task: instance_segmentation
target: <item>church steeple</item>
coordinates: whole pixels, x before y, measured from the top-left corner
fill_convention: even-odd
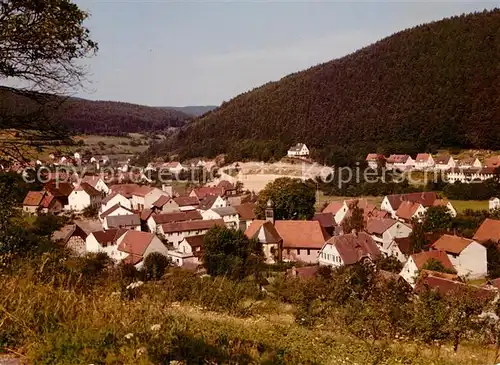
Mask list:
[[[269,199],[267,203],[267,206],[265,210],[265,215],[266,221],[272,222],[273,226],[275,221],[274,216],[274,210],[273,203],[271,199]]]

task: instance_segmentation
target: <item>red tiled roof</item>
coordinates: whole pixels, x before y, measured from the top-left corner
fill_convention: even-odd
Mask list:
[[[115,184],[117,185],[112,185],[109,187],[112,192],[117,192],[126,197],[127,198],[131,198],[133,193],[138,189],[140,188],[140,186],[136,184]]]
[[[140,219],[143,221],[147,221],[153,212],[153,209],[143,209],[140,214]]]
[[[83,182],[80,185],[75,188],[75,191],[84,191],[90,196],[100,196],[101,194],[101,192],[100,192],[87,183]]]
[[[395,243],[399,248],[402,254],[407,255],[411,252],[412,246],[412,239],[409,237],[403,237],[401,238],[395,238],[394,241]]]
[[[198,208],[202,210],[206,210],[211,209],[213,205],[219,196],[220,195],[207,195],[206,197],[201,200],[200,201]]]
[[[496,242],[500,242],[500,220],[490,219],[488,218],[482,223],[478,229],[473,237],[473,239],[479,242],[485,242],[489,240]]]
[[[445,268],[455,270],[445,251],[437,250],[433,250],[431,251],[427,251],[411,255],[411,257],[415,263],[418,269],[421,270],[430,259],[434,259],[442,263]]]
[[[157,208],[161,208],[167,203],[168,203],[171,198],[165,195],[163,195],[159,197],[152,205]]]
[[[143,260],[143,258],[144,257],[131,254],[129,254],[126,258],[121,261],[125,264],[137,265],[135,264],[137,264]]]
[[[367,220],[366,231],[370,234],[382,234],[395,224],[397,223],[397,221],[393,219],[388,219],[372,218]]]
[[[332,213],[316,213],[311,220],[320,222],[321,226],[325,228],[329,228],[336,227],[337,225],[334,214]]]
[[[118,250],[133,255],[142,257],[147,248],[155,236],[151,233],[132,230],[128,230],[124,235],[118,247]]]
[[[435,242],[432,244],[432,248],[444,251],[448,253],[459,254],[474,241],[472,240],[461,237],[450,235],[445,234]]]
[[[240,217],[240,220],[254,220],[256,217],[255,212],[256,204],[252,203],[242,203],[244,204],[234,206]]]
[[[422,163],[423,162],[427,162],[431,156],[430,154],[426,153],[421,153],[417,154],[415,161],[418,162]]]
[[[381,254],[380,251],[372,237],[368,234],[364,232],[360,232],[356,234],[347,234],[330,238],[327,243],[335,246],[341,257],[344,264],[349,265],[359,262],[365,257],[368,257],[374,261],[380,258]]]
[[[435,162],[435,164],[446,165],[447,165],[452,157],[449,155],[439,155],[434,158]]]
[[[323,209],[322,213],[330,213],[335,214],[343,207],[343,203],[339,202],[330,202],[326,208],[324,209]]]
[[[40,191],[29,191],[24,200],[23,203],[24,206],[39,206],[45,194],[44,192]]]
[[[410,220],[415,214],[421,205],[420,203],[415,203],[408,201],[406,201],[401,203],[396,212],[396,216],[405,220]]]
[[[494,156],[486,159],[485,158],[484,166],[492,168],[495,168],[500,166],[500,156]]]
[[[197,198],[201,200],[207,196],[213,195],[217,195],[220,196],[224,195],[224,189],[221,187],[200,187],[202,188],[197,188],[193,189],[194,192]]]
[[[108,216],[115,211],[120,208],[122,208],[130,212],[131,213],[133,213],[133,211],[127,208],[122,206],[119,203],[114,205],[102,213],[100,214],[101,218],[104,218]]]
[[[98,243],[102,246],[106,246],[109,244],[113,244],[117,238],[121,236],[122,234],[126,232],[126,230],[120,229],[110,229],[105,231],[103,230],[90,233],[94,236]]]
[[[286,277],[295,277],[303,279],[313,278],[317,275],[319,268],[318,264],[314,266],[296,267],[287,270],[286,273]]]
[[[55,198],[52,194],[48,193],[46,193],[40,204],[41,207],[44,208],[49,208],[52,202]]]
[[[144,197],[154,189],[155,188],[153,188],[149,186],[140,186],[132,191],[132,195],[142,197]]]
[[[138,227],[141,225],[140,216],[137,214],[130,214],[132,215],[128,215],[110,216],[106,217],[106,221],[109,228],[125,228],[125,227],[129,228],[133,228]]]
[[[379,161],[377,160],[382,159],[385,157],[381,154],[373,153],[369,153],[366,158],[365,160],[368,161]]]
[[[196,197],[176,197],[178,198],[174,198],[174,201],[180,206],[178,207],[193,206],[198,206],[199,204],[200,203],[198,198]]]
[[[153,218],[156,224],[164,224],[169,223],[186,221],[199,220],[204,219],[198,211],[188,211],[186,212],[179,212],[165,213],[154,215]]]
[[[402,202],[409,201],[415,203],[421,203],[424,207],[428,207],[432,206],[434,202],[437,198],[437,194],[434,192],[415,192],[417,193],[400,194],[388,195],[387,198],[391,206],[394,210],[398,209]]]
[[[418,294],[424,292],[427,288],[438,291],[443,296],[469,289],[477,299],[484,300],[492,300],[496,295],[497,291],[465,284],[457,281],[452,280],[431,275],[429,275],[420,278],[417,282],[414,291]]]
[[[315,221],[284,220],[283,220],[275,221],[275,228],[279,235],[283,240],[283,248],[304,248],[321,249],[326,241],[330,237],[328,234],[323,228],[319,222]]]
[[[216,225],[221,226],[225,226],[225,222],[221,219],[216,220],[196,220],[180,222],[167,223],[162,225],[163,232],[166,233],[182,232],[191,231],[195,231],[209,229]]]
[[[257,220],[252,222],[245,232],[246,236],[251,239],[259,236],[261,231],[263,232],[263,236],[260,242],[267,243],[277,243],[283,241],[276,229],[270,221]]]
[[[218,183],[217,187],[220,188],[222,188],[224,192],[228,191],[229,190],[235,190],[235,186],[233,184],[226,180],[222,180]]]
[[[387,162],[392,163],[406,163],[410,156],[409,155],[393,154],[392,156],[391,154],[387,160]]]
[[[74,187],[71,183],[67,182],[50,182],[46,184],[45,183],[44,189],[52,194],[56,197],[68,197],[71,193],[73,191]]]
[[[97,184],[101,179],[99,176],[87,175],[82,178],[82,182],[88,183],[90,185],[95,188],[96,188]]]

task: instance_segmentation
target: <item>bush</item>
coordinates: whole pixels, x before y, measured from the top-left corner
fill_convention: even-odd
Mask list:
[[[171,259],[158,252],[153,252],[147,256],[144,260],[142,271],[144,272],[144,275],[147,280],[157,280],[161,278],[165,273],[168,267],[172,265]]]

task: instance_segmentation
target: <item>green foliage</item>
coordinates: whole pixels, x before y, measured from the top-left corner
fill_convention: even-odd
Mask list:
[[[394,256],[386,256],[388,257],[383,257],[379,260],[378,260],[376,264],[379,269],[391,272],[397,274],[399,274],[403,268],[403,264]]]
[[[52,214],[39,214],[36,218],[35,222],[33,224],[33,233],[37,234],[37,235],[50,237],[54,232],[58,230],[66,223],[67,219],[63,217],[56,216]]]
[[[466,183],[456,182],[452,184],[451,183],[444,186],[443,192],[449,199],[462,200],[487,200],[491,198],[500,194],[500,186],[495,179],[490,179],[483,182],[478,181],[471,183]]]
[[[153,252],[147,256],[144,260],[143,266],[142,270],[143,270],[145,274],[145,278],[149,280],[157,280],[162,278],[166,271],[168,267],[172,265],[171,259],[158,252]]]
[[[294,179],[283,177],[275,180],[267,184],[264,190],[259,193],[257,204],[255,211],[256,215],[262,220],[265,216],[265,211],[268,201],[272,201],[275,219],[279,220],[302,219],[311,219],[315,212],[315,188],[313,184],[303,182],[298,179]]]
[[[498,92],[496,87],[497,69],[489,67],[499,59],[498,50],[499,40],[496,36],[500,22],[499,9],[467,15],[457,16],[399,32],[383,40],[343,58],[318,65],[266,84],[236,97],[187,126],[171,145],[172,150],[191,157],[201,156],[214,157],[221,153],[235,154],[241,150],[241,144],[248,140],[269,141],[271,135],[287,148],[297,142],[304,142],[311,148],[326,152],[330,148],[334,153],[319,153],[318,156],[334,156],[344,148],[357,150],[358,157],[379,147],[384,152],[414,153],[441,147],[469,146],[476,148],[500,149],[500,126],[492,116],[497,108]],[[269,150],[277,158],[284,156],[284,150]],[[252,152],[254,159],[260,151],[256,149]],[[475,126],[471,131],[471,119]]]
[[[422,269],[427,270],[445,273],[456,274],[455,270],[444,267],[444,265],[439,261],[433,258],[431,258],[423,265]]]
[[[343,232],[347,234],[353,231],[362,232],[364,228],[364,210],[358,207],[358,201],[354,201],[350,207],[351,215],[343,220],[342,225]]]
[[[96,218],[98,214],[99,210],[98,206],[94,205],[89,205],[82,211],[82,215],[87,218]]]
[[[260,270],[264,258],[261,244],[255,239],[250,239],[244,235],[243,231],[229,229],[225,227],[220,227],[216,226],[211,229],[205,234],[204,243],[203,264],[206,269],[208,274],[214,276],[227,276],[233,278],[241,279],[251,274],[257,274]]]
[[[424,228],[424,224],[417,219],[412,219],[412,225],[413,229],[410,235],[411,245],[411,252],[416,253],[421,252],[429,243],[429,242],[426,236],[426,232]]]
[[[426,212],[423,225],[423,229],[427,232],[441,232],[446,231],[450,229],[452,225],[453,218],[449,209],[445,206],[434,206],[428,208]]]
[[[487,249],[487,265],[488,277],[491,279],[500,278],[500,251],[497,243],[491,241],[484,243]]]

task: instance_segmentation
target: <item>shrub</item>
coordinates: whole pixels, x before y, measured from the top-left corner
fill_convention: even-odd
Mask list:
[[[153,252],[147,256],[144,260],[143,267],[142,269],[147,280],[157,280],[161,278],[165,273],[167,269],[171,264],[171,259],[158,252]]]

